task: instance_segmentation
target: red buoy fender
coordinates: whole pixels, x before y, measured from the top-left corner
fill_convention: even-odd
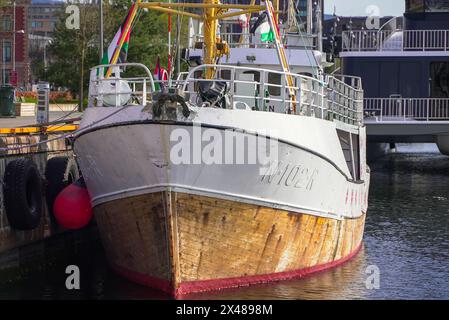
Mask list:
[[[56,198],[53,209],[55,217],[58,223],[65,228],[70,229],[79,229],[85,227],[91,220],[93,213],[90,196],[82,177],[75,182],[71,184],[61,191]]]

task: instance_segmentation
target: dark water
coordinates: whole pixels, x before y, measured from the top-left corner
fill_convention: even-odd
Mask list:
[[[188,296],[189,299],[449,299],[449,157],[432,154],[396,154],[384,158],[371,165],[372,171],[372,181],[363,249],[356,257],[342,266],[297,280]],[[18,280],[8,281],[0,275],[0,299],[163,299],[168,298],[159,292],[129,282],[108,271],[100,244],[96,240],[88,245],[70,246],[76,250],[65,252],[64,259]],[[69,291],[65,289],[65,265],[74,263],[81,268],[81,290]],[[380,289],[366,289],[367,267],[373,265],[378,266],[380,273]]]

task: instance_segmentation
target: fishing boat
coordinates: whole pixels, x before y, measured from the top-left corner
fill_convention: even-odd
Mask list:
[[[323,74],[323,56],[314,43],[318,38],[303,34],[299,27],[294,31],[279,21],[277,1],[245,4],[221,3],[217,0],[206,0],[201,3],[175,3],[135,2],[122,29],[124,36],[118,40],[110,62],[93,68],[91,72],[88,106],[74,140],[74,150],[92,201],[96,221],[109,263],[114,270],[130,280],[162,290],[176,297],[191,293],[296,278],[341,264],[355,255],[362,245],[370,176],[365,154],[366,134],[362,121],[363,89],[359,78]],[[190,18],[191,45],[184,56],[190,65],[189,70],[174,77],[170,71],[167,80],[155,78],[147,66],[137,63],[117,63],[120,49],[136,15],[143,8]],[[258,29],[251,33],[251,24]],[[132,68],[138,70],[130,76]]]

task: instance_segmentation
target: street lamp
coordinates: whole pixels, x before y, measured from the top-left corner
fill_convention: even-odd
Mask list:
[[[14,1],[13,6],[13,46],[12,50],[13,52],[13,72],[15,75],[15,55],[16,31],[16,1]]]
[[[12,68],[12,72],[15,78],[16,76],[16,34],[25,34],[25,30],[16,30],[16,1],[14,1],[13,6],[13,37],[12,56],[13,64]]]
[[[44,47],[44,52],[43,50],[44,56],[44,71],[46,72],[48,68],[47,58],[46,51],[47,45],[52,44],[52,39],[44,39],[45,42]]]
[[[6,83],[6,64],[5,47],[5,40],[3,37],[2,42],[2,77],[3,85],[7,84]]]

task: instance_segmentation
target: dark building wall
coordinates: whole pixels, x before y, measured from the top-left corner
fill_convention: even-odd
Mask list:
[[[396,94],[409,98],[427,98],[432,95],[431,92],[432,83],[431,76],[431,64],[435,62],[444,62],[449,63],[449,57],[345,57],[342,59],[343,69],[343,74],[357,76],[361,76],[366,98],[389,97]]]
[[[404,14],[404,22],[405,20],[404,26],[405,30],[449,30],[449,13],[415,13],[411,14]]]

